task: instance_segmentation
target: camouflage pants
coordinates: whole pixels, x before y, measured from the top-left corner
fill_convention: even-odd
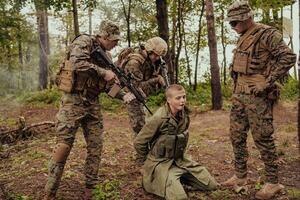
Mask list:
[[[145,123],[145,114],[144,110],[143,105],[138,102],[137,100],[134,100],[127,104],[127,108],[129,116],[131,126],[136,136],[138,134],[143,127]]]
[[[64,95],[61,103],[59,111],[57,115],[57,125],[56,123],[57,131],[57,144],[65,144],[71,148],[72,148],[77,130],[81,125],[83,132],[87,147],[87,155],[84,168],[84,171],[86,179],[86,187],[91,188],[98,183],[98,171],[100,162],[103,143],[103,119],[101,113],[100,106],[98,103],[87,106],[84,106],[81,101],[77,96],[69,95]],[[56,162],[53,157],[49,165],[49,172],[48,181],[46,185],[46,192],[50,193],[55,194],[58,188],[61,177],[66,160],[70,152],[67,152],[66,158],[60,162]]]
[[[234,94],[232,98],[232,106],[230,116],[230,135],[234,153],[235,159],[235,167],[236,175],[240,178],[244,178],[247,174],[247,161],[248,157],[247,144],[247,135],[250,128],[251,130],[254,142],[260,153],[263,161],[265,165],[265,169],[267,182],[276,183],[278,182],[278,175],[277,156],[273,136],[274,129],[273,126],[273,109],[272,102],[268,100],[266,96],[258,96],[243,94]]]

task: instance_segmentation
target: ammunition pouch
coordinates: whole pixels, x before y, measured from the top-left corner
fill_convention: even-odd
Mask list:
[[[185,134],[181,134],[175,135],[168,134],[166,135],[161,135],[156,142],[153,147],[151,151],[151,153],[154,157],[159,158],[165,158],[174,159],[183,158],[184,153],[187,143],[187,137]]]
[[[175,159],[182,158],[183,158],[184,153],[187,143],[187,135],[183,134],[179,134],[175,136],[177,137],[176,139],[174,157]]]
[[[57,73],[55,78],[55,82],[59,90],[61,90],[65,92],[70,93],[74,90],[75,74],[75,70],[74,70],[72,65],[70,61],[68,60],[64,60],[66,61],[61,64],[59,72]]]
[[[261,74],[268,75],[266,71],[268,71],[266,67],[270,59],[269,56],[270,56],[268,51],[262,52],[261,51],[259,56],[255,50],[256,45],[262,36],[267,30],[271,29],[272,28],[264,25],[258,24],[253,29],[249,30],[249,32],[244,34],[240,39],[237,45],[237,48],[233,51],[234,53],[233,64],[233,71],[236,72],[249,75],[254,74]]]
[[[242,74],[247,74],[248,65],[249,61],[248,62],[250,53],[248,51],[244,51],[237,49],[234,52],[234,56],[233,71],[235,72],[244,73]]]
[[[105,80],[101,80],[96,74],[93,70],[89,69],[91,70],[81,71],[77,71],[76,74],[76,80],[74,86],[74,91],[81,94],[84,97],[89,100],[94,100],[98,97],[99,93],[105,89],[106,84]],[[102,83],[104,84],[99,84]]]

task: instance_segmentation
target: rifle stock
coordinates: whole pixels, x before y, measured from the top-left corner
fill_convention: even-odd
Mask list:
[[[133,94],[138,101],[143,104],[150,114],[152,115],[152,114],[151,110],[147,107],[145,98],[142,94],[133,84],[131,80],[132,79],[131,76],[127,76],[124,71],[124,70],[114,64],[112,61],[103,50],[100,46],[98,46],[92,51],[91,55],[96,61],[100,63],[104,61],[105,65],[109,67],[109,69],[115,73],[119,80],[122,87],[127,87],[129,91]]]

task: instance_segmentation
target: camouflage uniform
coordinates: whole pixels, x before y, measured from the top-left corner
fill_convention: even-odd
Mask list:
[[[106,71],[106,66],[97,64],[90,56],[92,51],[98,43],[96,36],[80,35],[71,43],[65,63],[70,63],[74,74],[73,83],[73,88],[70,92],[64,91],[61,101],[60,107],[56,117],[57,121],[56,127],[57,129],[57,144],[54,149],[52,158],[49,164],[49,171],[48,180],[45,188],[46,194],[50,197],[55,196],[57,190],[61,179],[66,161],[74,142],[76,133],[79,127],[82,127],[84,136],[87,146],[87,155],[84,168],[84,172],[86,179],[86,188],[92,188],[98,183],[98,173],[103,143],[103,121],[101,111],[101,107],[98,98],[99,93],[106,91],[107,87],[107,83],[104,79]],[[118,27],[109,21],[102,21],[102,29],[108,30],[108,33],[111,34],[111,39],[118,40],[119,31]],[[68,80],[61,80],[69,84]],[[121,98],[124,94],[120,93],[119,95]],[[61,88],[60,82],[57,87]]]
[[[179,112],[177,116],[173,118],[168,103],[157,110],[154,115],[148,118],[145,125],[135,139],[134,146],[138,154],[146,160],[143,167],[143,187],[147,192],[152,193],[170,200],[180,200],[189,199],[182,185],[181,181],[186,184],[191,186],[199,190],[215,190],[218,184],[210,174],[207,169],[196,162],[189,159],[185,154],[186,147],[188,142],[188,136],[189,118],[187,108]]]
[[[265,165],[266,177],[266,181],[274,184],[278,183],[278,173],[277,158],[273,135],[274,131],[273,124],[273,106],[274,100],[279,97],[276,94],[277,89],[275,81],[286,73],[295,63],[295,56],[290,49],[284,42],[281,34],[275,28],[262,24],[254,23],[254,25],[241,35],[238,41],[234,54],[233,62],[231,70],[235,83],[234,93],[232,97],[232,106],[230,116],[230,136],[233,147],[235,159],[235,170],[238,178],[245,178],[247,174],[247,161],[248,157],[247,144],[247,135],[250,128],[256,146],[260,152],[263,161]],[[236,2],[229,8],[227,21],[244,21],[253,15],[251,10],[247,3],[242,3]]]
[[[133,76],[135,86],[141,89],[147,97],[148,96],[156,92],[161,86],[159,83],[158,75],[162,74],[159,66],[153,64],[147,56],[143,53],[141,48],[136,48],[135,51],[129,54],[127,60],[124,64],[124,69],[126,73],[131,73]],[[145,114],[144,110],[143,105],[136,100],[132,100],[129,104],[126,105],[128,112],[130,120],[131,126],[136,136],[145,124]]]

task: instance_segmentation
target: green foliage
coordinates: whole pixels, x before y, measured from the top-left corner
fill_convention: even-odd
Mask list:
[[[115,111],[121,108],[123,104],[122,101],[114,98],[109,97],[107,94],[103,93],[101,93],[100,96],[100,103],[103,109],[109,111]]]
[[[161,106],[164,102],[165,104],[166,99],[165,101],[164,90],[162,90],[156,93],[157,94],[152,95],[148,98],[147,105],[150,107],[156,107]]]
[[[13,194],[9,194],[8,200],[32,200],[32,198],[22,194],[18,194],[12,193]]]
[[[98,200],[113,200],[120,199],[120,194],[119,189],[120,191],[120,183],[116,180],[106,180],[101,184],[97,185],[96,187],[93,191],[93,199]]]
[[[18,100],[23,103],[36,105],[51,104],[58,106],[59,101],[61,96],[61,93],[55,88],[51,88],[53,89],[48,89],[40,91],[32,92],[25,92],[18,97]]]
[[[295,78],[290,77],[286,83],[284,85],[281,91],[281,99],[286,100],[296,100],[298,97],[299,88],[298,90],[298,84],[297,80],[293,79]]]

